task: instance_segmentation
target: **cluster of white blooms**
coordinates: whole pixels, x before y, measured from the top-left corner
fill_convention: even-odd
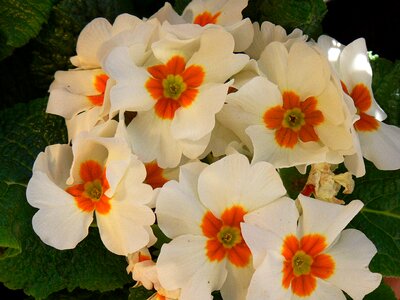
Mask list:
[[[400,128],[382,123],[386,116],[374,99],[371,84],[372,73],[364,38],[345,46],[326,35],[311,41],[299,28],[288,34],[281,26],[266,22],[259,25],[241,17],[248,0],[193,0],[179,16],[168,3],[147,20],[123,13],[111,24],[104,18],[96,18],[82,30],[77,42],[77,55],[70,59],[76,69],[56,72],[50,91],[47,112],[65,117],[69,143],[64,145],[50,145],[36,159],[27,191],[27,202],[39,209],[33,218],[33,228],[43,242],[58,249],[72,249],[87,236],[90,224],[96,224],[105,247],[115,254],[127,256],[134,280],[148,289],[156,289],[153,299],[212,299],[211,292],[219,290],[224,299],[345,299],[343,290],[354,299],[361,299],[380,285],[381,275],[369,271],[368,266],[377,249],[364,234],[354,229],[343,230],[364,205],[359,199],[342,206],[335,197],[342,185],[350,194],[354,184],[351,174],[359,178],[365,174],[364,158],[371,160],[379,170],[400,169]],[[294,200],[288,197],[277,169],[295,166],[303,174],[311,164],[312,170],[303,194]],[[155,222],[171,241],[163,245],[158,257],[152,257],[148,249],[157,241],[151,227]],[[335,175],[330,168],[343,162],[349,173]]]

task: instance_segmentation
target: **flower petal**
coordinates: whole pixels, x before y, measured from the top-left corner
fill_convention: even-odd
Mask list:
[[[139,113],[127,127],[127,132],[133,147],[134,151],[143,162],[150,162],[157,159],[158,164],[161,168],[176,167],[180,162],[182,154],[182,150],[180,145],[172,136],[170,128],[171,121],[159,118],[154,111],[150,111]]]
[[[362,152],[364,157],[374,163],[377,168],[383,170],[395,170],[400,169],[400,128],[395,126],[379,122],[379,127],[376,131],[366,132],[358,131]]]
[[[55,89],[50,92],[49,100],[47,104],[46,112],[49,113],[59,115],[67,119],[70,119],[79,113],[83,111],[87,110],[93,106],[89,99],[85,96],[71,93],[65,89]]]
[[[157,269],[161,285],[168,290],[182,288],[180,299],[193,299],[194,295],[198,299],[212,299],[211,295],[211,291],[220,289],[227,275],[224,263],[212,262],[208,261],[205,254],[204,248],[206,244],[206,238],[202,236],[187,235],[183,235],[176,238],[169,243],[162,246],[160,254],[157,261]]]
[[[202,231],[201,226],[203,217],[207,209],[198,201],[197,184],[199,174],[206,166],[205,164],[196,162],[187,164],[181,167],[180,170],[179,183],[175,181],[170,181],[166,183],[160,191],[157,199],[156,212],[158,223],[163,232],[169,237],[172,238],[188,233],[193,234],[202,235]],[[180,214],[176,214],[178,210]]]
[[[37,171],[33,175],[28,184],[26,195],[29,204],[40,209],[33,217],[32,222],[33,229],[43,242],[51,246],[60,250],[71,249],[75,248],[77,244],[87,236],[89,226],[93,219],[93,212],[84,212],[78,208],[73,197],[58,186],[44,173]]]
[[[277,85],[282,92],[288,89],[288,80],[287,76],[288,62],[288,52],[286,48],[282,43],[276,42],[272,42],[267,46],[261,54],[258,61],[260,70],[267,76],[267,78]]]
[[[220,291],[223,299],[229,299],[236,300],[245,299],[247,292],[248,287],[252,276],[254,272],[254,270],[251,264],[249,264],[245,267],[238,268],[228,262],[226,266],[227,270],[227,276],[225,281]]]
[[[346,229],[341,234],[336,242],[325,252],[331,255],[335,261],[335,271],[328,281],[343,290],[353,298],[351,299],[361,299],[367,294],[371,292],[378,287],[383,276],[377,273],[373,273],[368,270],[368,265],[373,257],[377,252],[376,248],[370,240],[360,231],[353,229]]]
[[[361,209],[363,207],[363,203],[359,200],[353,200],[347,205],[343,206],[307,197],[299,194],[298,198],[301,204],[303,211],[303,215],[301,216],[299,221],[301,225],[299,227],[301,231],[300,236],[311,233],[317,232],[325,236],[327,245],[328,246],[333,242],[340,233]]]
[[[273,166],[265,162],[260,162],[251,166],[246,156],[239,154],[232,154],[214,163],[206,168],[199,177],[198,189],[201,202],[212,211],[216,217],[221,216],[224,210],[234,205],[242,205],[247,212],[251,211],[266,205],[284,195],[286,191],[278,174]]]

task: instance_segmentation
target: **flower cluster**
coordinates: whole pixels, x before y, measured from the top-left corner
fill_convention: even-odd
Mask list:
[[[289,34],[280,26],[265,21],[261,25],[241,16],[248,0],[192,0],[180,16],[168,3],[147,20],[123,13],[111,24],[104,18],[96,18],[83,29],[77,41],[76,55],[70,59],[75,69],[56,72],[51,88],[46,112],[65,117],[69,144],[48,146],[36,159],[27,191],[28,203],[39,209],[32,219],[33,228],[43,242],[58,249],[72,249],[88,235],[89,226],[97,226],[104,245],[110,252],[127,257],[129,271],[138,285],[155,290],[154,299],[212,299],[211,292],[219,290],[224,299],[346,299],[342,290],[355,299],[361,299],[379,285],[382,275],[368,271],[368,266],[377,249],[361,231],[344,228],[364,205],[359,199],[344,205],[336,196],[342,185],[349,194],[355,185],[352,176],[360,177],[365,174],[364,157],[381,170],[400,169],[400,128],[383,123],[386,115],[374,99],[371,83],[372,73],[364,39],[359,39],[346,46],[327,36],[312,41],[298,29]],[[298,199],[289,199],[278,170],[294,166],[302,173],[309,171],[309,179]],[[171,241],[163,244],[159,254],[150,253],[156,239],[152,229],[155,223]],[[332,169],[342,162],[349,172],[335,175]]]

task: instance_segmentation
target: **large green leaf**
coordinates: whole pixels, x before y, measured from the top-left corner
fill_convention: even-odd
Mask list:
[[[253,22],[256,21],[260,22],[267,21],[280,25],[290,32],[296,28],[302,29],[305,33],[314,38],[315,38],[322,33],[321,23],[327,11],[326,4],[321,0],[256,0],[252,1],[249,1],[249,6],[244,10],[244,15],[250,17]]]
[[[41,242],[32,229],[31,222],[32,217],[36,210],[27,203],[25,195],[26,185],[31,175],[31,167],[38,153],[44,150],[46,145],[66,141],[66,134],[62,118],[44,113],[46,99],[40,99],[26,105],[21,104],[9,109],[0,112],[0,248],[0,280],[10,289],[23,289],[27,295],[32,295],[36,298],[44,298],[57,291],[65,289],[71,291],[78,287],[89,290],[109,291],[122,287],[132,280],[125,272],[126,262],[124,257],[114,255],[105,249],[100,239],[97,228],[91,228],[89,236],[73,250],[61,251],[52,248]]]
[[[371,162],[366,162],[366,176],[356,179],[356,185],[353,194],[346,196],[344,200],[358,199],[362,200],[365,205],[359,214],[355,217],[351,223],[352,226],[362,231],[374,243],[378,250],[377,254],[373,259],[370,265],[371,270],[380,273],[385,276],[400,276],[400,238],[399,234],[400,222],[400,170],[394,171],[381,171],[376,169]]]
[[[371,60],[373,71],[373,84],[372,84],[374,95],[377,101],[387,114],[388,118],[384,121],[385,123],[400,126],[400,61],[392,62],[383,58],[376,57]]]
[[[52,5],[52,0],[32,0],[28,1],[10,0],[0,0],[0,60],[11,54],[14,48],[20,47],[24,45],[32,38],[36,36],[39,32],[43,23],[47,21]]]

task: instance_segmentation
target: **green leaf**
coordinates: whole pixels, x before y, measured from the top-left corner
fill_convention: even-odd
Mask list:
[[[0,265],[0,279],[9,289],[23,289],[26,294],[39,298],[45,298],[57,291],[65,289],[71,291],[78,287],[87,290],[109,291],[120,288],[133,280],[125,273],[126,261],[124,257],[115,255],[106,250],[100,239],[97,228],[90,228],[90,235],[73,250],[63,251],[52,248],[44,244],[33,231],[31,223],[32,217],[36,210],[27,203],[25,195],[26,185],[31,175],[31,167],[38,153],[44,150],[45,146],[59,142],[65,143],[67,139],[63,119],[45,113],[46,98],[31,102],[27,105],[18,105],[0,112],[0,240],[1,254]]]
[[[148,290],[146,289],[142,286],[135,288],[130,288],[130,293],[128,299],[129,300],[145,300],[147,299],[155,293],[155,291],[153,290]]]
[[[175,3],[174,8],[178,14],[182,14],[182,13],[185,8],[191,1],[192,0],[175,0]]]
[[[283,168],[279,169],[279,174],[290,198],[295,199],[296,199],[299,194],[303,189],[306,183],[308,177],[308,173],[304,174],[302,174],[294,167],[290,167],[292,168]]]
[[[326,4],[321,0],[258,0],[254,1],[249,1],[249,6],[244,10],[244,15],[250,17],[253,22],[256,21],[260,22],[267,21],[280,25],[290,32],[296,28],[302,29],[304,33],[308,34],[310,37],[315,38],[319,36],[322,32],[321,23],[327,11]]]
[[[346,202],[353,199],[359,199],[364,202],[365,206],[357,216],[351,221],[351,226],[360,230],[374,243],[378,250],[378,252],[371,261],[370,268],[373,272],[378,272],[385,276],[400,276],[400,238],[399,234],[400,222],[400,170],[394,171],[381,171],[376,169],[372,163],[366,161],[366,175],[355,180],[356,184],[353,194],[345,196]]]
[[[364,297],[364,300],[375,300],[379,299],[386,300],[395,300],[397,299],[393,291],[389,286],[382,282],[378,288],[369,294]]]
[[[0,0],[0,60],[11,54],[14,48],[20,47],[24,45],[32,38],[36,36],[39,32],[43,23],[47,21],[52,5],[52,0],[32,0],[28,1],[10,0]]]
[[[372,58],[371,63],[373,70],[373,79],[372,86],[375,99],[387,114],[388,118],[383,122],[393,125],[400,126],[400,60],[393,63],[391,61],[381,58]]]

